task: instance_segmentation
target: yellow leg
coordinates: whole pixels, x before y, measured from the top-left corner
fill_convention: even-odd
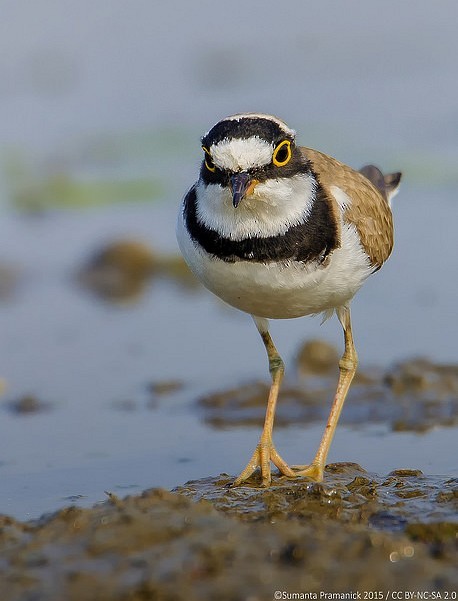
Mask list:
[[[264,425],[260,440],[250,460],[247,465],[234,482],[234,486],[239,485],[246,480],[255,472],[257,468],[260,468],[263,486],[268,486],[271,481],[271,462],[285,475],[291,477],[296,477],[295,473],[279,455],[274,446],[272,439],[272,435],[276,406],[280,385],[283,378],[284,370],[284,364],[273,342],[268,330],[268,324],[267,320],[253,317],[266,349],[269,361],[269,368],[272,379],[272,384],[269,393]]]
[[[292,466],[296,476],[306,476],[316,481],[322,481],[323,477],[326,460],[335,431],[346,396],[356,371],[358,361],[353,339],[351,327],[350,311],[349,307],[342,307],[337,310],[337,314],[344,330],[345,349],[342,357],[339,363],[339,377],[338,384],[334,400],[325,430],[317,452],[311,464],[307,466]]]

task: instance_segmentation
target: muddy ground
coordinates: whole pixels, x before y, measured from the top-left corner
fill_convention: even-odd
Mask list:
[[[374,593],[400,591],[435,591],[452,600],[458,586],[457,559],[457,527],[458,480],[426,476],[415,470],[399,470],[384,476],[369,474],[356,464],[334,464],[328,466],[324,485],[276,478],[271,489],[259,489],[255,482],[240,488],[231,488],[232,478],[226,475],[190,482],[172,492],[157,488],[122,500],[110,494],[107,501],[91,509],[67,508],[33,522],[24,523],[5,516],[0,520],[0,600],[5,601],[90,601],[121,600],[125,601],[166,600],[236,599],[256,600],[273,599],[276,590],[286,594],[354,591],[371,600]]]

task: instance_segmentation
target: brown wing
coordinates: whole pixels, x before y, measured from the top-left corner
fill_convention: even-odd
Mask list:
[[[351,204],[343,210],[342,215],[344,221],[354,224],[361,239],[361,243],[369,257],[372,265],[377,269],[386,261],[392,251],[394,239],[393,221],[390,207],[385,195],[365,176],[324,153],[308,148],[301,148],[302,152],[310,162],[321,184],[332,199],[331,186],[337,186],[345,192],[351,200]],[[336,202],[336,210],[339,210]]]

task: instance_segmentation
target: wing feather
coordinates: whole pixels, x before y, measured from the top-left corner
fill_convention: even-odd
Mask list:
[[[302,148],[301,150],[309,161],[319,181],[329,196],[333,196],[332,187],[337,185],[348,197],[351,201],[344,206],[340,206],[336,203],[344,222],[354,224],[358,232],[363,247],[375,269],[380,268],[390,255],[394,244],[394,231],[392,214],[387,197],[391,190],[383,190],[369,180],[367,176],[323,153],[309,148]],[[378,173],[374,173],[374,179],[376,183],[385,178],[377,168]],[[398,176],[396,184],[400,179],[400,174],[394,174]]]

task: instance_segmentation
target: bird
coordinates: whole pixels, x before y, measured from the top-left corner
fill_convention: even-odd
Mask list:
[[[391,200],[398,190],[402,174],[398,172],[384,175],[375,165],[368,165],[357,171],[323,152],[296,145],[296,132],[278,117],[262,113],[239,113],[221,119],[201,138],[202,158],[198,180],[185,194],[178,213],[176,232],[179,247],[188,266],[206,288],[228,304],[252,316],[267,353],[271,381],[262,433],[250,459],[232,485],[239,487],[259,471],[262,487],[271,485],[272,464],[287,478],[305,477],[317,482],[323,481],[327,457],[343,405],[357,368],[358,360],[353,338],[350,311],[351,301],[367,278],[380,269],[392,252],[394,240]],[[313,460],[305,465],[289,465],[278,452],[273,441],[273,428],[278,395],[284,372],[284,363],[270,335],[269,320],[297,318],[321,313],[325,321],[335,313],[343,328],[344,350],[340,360],[337,388],[323,436]]]

